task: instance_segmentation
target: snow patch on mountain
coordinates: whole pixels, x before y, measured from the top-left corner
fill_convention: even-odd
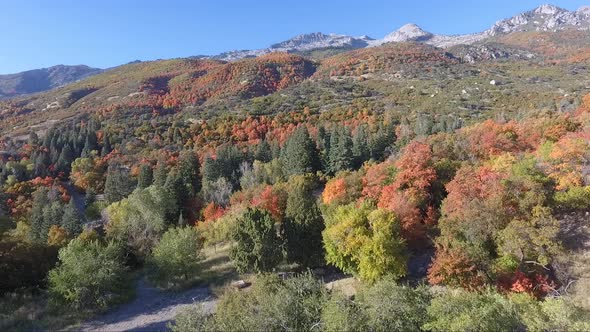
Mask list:
[[[335,34],[324,34],[320,32],[314,33],[302,34],[285,41],[271,45],[269,48],[264,49],[235,51],[225,52],[213,58],[228,61],[234,61],[242,58],[255,57],[274,52],[299,52],[327,48],[349,48],[353,49],[366,47],[374,40],[367,36],[354,37],[345,35]]]

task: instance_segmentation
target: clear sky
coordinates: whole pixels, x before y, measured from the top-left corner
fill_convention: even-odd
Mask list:
[[[273,0],[250,1],[228,0],[0,0],[0,74],[10,73],[60,64],[85,64],[96,67],[105,68],[137,60],[148,60],[218,53],[229,50],[263,48],[301,33],[316,32],[364,35],[379,38],[407,23],[416,23],[426,30],[435,33],[453,34],[478,32],[486,29],[496,21],[535,8],[548,0],[459,0],[455,1],[435,0],[339,0]],[[552,4],[572,10],[588,4],[589,0],[553,0]]]

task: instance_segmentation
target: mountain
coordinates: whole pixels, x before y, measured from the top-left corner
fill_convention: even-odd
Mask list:
[[[269,48],[254,50],[242,50],[225,52],[211,58],[226,61],[233,61],[244,58],[255,57],[270,53],[277,52],[297,53],[307,51],[331,48],[347,50],[362,48],[367,46],[374,40],[368,36],[354,37],[345,35],[333,34],[326,34],[319,32],[304,34],[296,36],[288,40],[271,45]]]
[[[431,33],[412,23],[403,26],[387,35],[382,39],[373,39],[367,36],[355,37],[336,34],[324,34],[320,32],[300,35],[288,40],[274,44],[267,48],[254,50],[238,50],[223,53],[210,58],[226,61],[234,61],[244,58],[255,57],[274,52],[283,52],[304,54],[309,51],[325,49],[350,50],[377,46],[391,42],[418,42],[444,48],[460,45],[470,45],[494,37],[517,32],[542,31],[550,32],[567,29],[584,30],[590,29],[590,6],[582,7],[576,11],[571,11],[551,5],[546,4],[535,9],[497,22],[490,29],[477,33],[458,35],[447,35]]]
[[[565,9],[551,5],[545,4],[533,10],[497,22],[489,29],[479,33],[460,35],[441,35],[428,32],[424,30],[415,24],[407,24],[395,31],[389,34],[382,39],[369,42],[373,46],[389,42],[406,42],[411,41],[424,43],[439,47],[445,48],[461,44],[468,45],[481,41],[488,38],[519,32],[526,32],[537,31],[552,32],[569,29],[585,31],[590,29],[590,6],[586,6],[582,7],[576,11],[569,11]]]
[[[7,98],[44,91],[68,84],[79,80],[102,72],[102,69],[93,68],[83,65],[70,66],[64,65],[58,65],[52,67],[21,72],[16,74],[0,75],[0,98]]]

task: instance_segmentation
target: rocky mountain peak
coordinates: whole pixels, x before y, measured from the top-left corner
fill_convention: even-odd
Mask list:
[[[402,27],[386,36],[383,40],[386,42],[396,42],[419,41],[424,41],[433,37],[433,34],[425,31],[417,25],[412,23],[402,26]]]

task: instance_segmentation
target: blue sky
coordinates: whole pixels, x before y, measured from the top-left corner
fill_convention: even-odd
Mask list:
[[[0,0],[0,26],[2,45],[0,49],[0,74],[10,73],[59,64],[85,64],[96,67],[105,68],[137,60],[148,60],[206,54],[216,54],[227,50],[262,48],[298,34],[317,31],[355,35],[367,35],[378,39],[406,23],[416,23],[429,32],[451,34],[478,32],[486,29],[497,20],[534,8],[548,1],[520,0],[466,0],[454,1],[432,0],[368,0],[356,1],[298,0],[251,1],[225,0],[158,0]],[[587,0],[554,0],[552,4],[572,10],[588,4]]]

